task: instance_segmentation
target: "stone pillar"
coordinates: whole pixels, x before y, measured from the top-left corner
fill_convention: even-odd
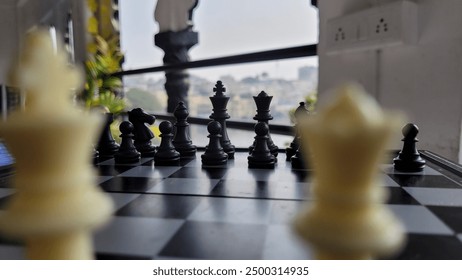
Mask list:
[[[197,6],[198,0],[159,0],[156,7],[155,14],[155,19],[159,24],[159,33],[155,35],[155,45],[162,49],[165,54],[163,59],[164,65],[181,63],[189,61],[189,57],[188,52],[190,48],[198,43],[198,33],[192,30],[192,11]],[[168,101],[167,112],[172,113],[180,101],[188,107],[188,101],[187,97],[189,88],[189,75],[186,70],[175,70],[173,71],[167,71],[165,75],[166,79],[165,87],[168,97]]]

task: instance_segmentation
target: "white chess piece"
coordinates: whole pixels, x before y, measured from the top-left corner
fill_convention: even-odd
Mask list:
[[[159,32],[173,31],[174,32],[180,31],[185,29],[192,25],[192,24],[189,18],[189,13],[192,8],[196,5],[197,0],[158,0],[155,10],[154,17],[159,25]]]
[[[314,178],[312,192],[315,199],[297,216],[295,223],[296,230],[313,248],[317,259],[368,259],[393,254],[401,248],[405,239],[403,227],[388,208],[383,204],[387,196],[386,189],[381,186],[379,179],[379,167],[382,161],[386,143],[391,133],[399,127],[399,119],[386,115],[372,98],[366,94],[360,85],[348,84],[338,89],[338,99],[315,116],[309,118],[300,125],[303,140],[301,144],[306,146],[304,151],[314,165]]]
[[[95,172],[91,165],[92,151],[91,147],[99,132],[102,122],[99,115],[78,110],[72,103],[71,93],[82,85],[82,73],[68,64],[67,55],[61,48],[55,49],[48,30],[36,30],[29,34],[14,73],[15,81],[26,96],[26,110],[12,113],[7,122],[0,124],[0,134],[16,161],[13,182],[16,192],[0,217],[0,229],[4,233],[24,240],[26,247],[26,257],[32,259],[93,259],[92,238],[92,230],[108,220],[112,212],[112,201],[97,186]]]

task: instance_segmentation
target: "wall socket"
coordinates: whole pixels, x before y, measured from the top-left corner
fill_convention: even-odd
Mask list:
[[[416,3],[405,0],[400,0],[344,16],[339,17],[332,19],[327,22],[327,32],[326,49],[329,54],[342,52],[385,48],[393,45],[412,44],[417,43],[418,35],[418,7]],[[345,36],[338,36],[340,34]]]
[[[355,31],[355,27],[352,22],[343,20],[333,21],[328,25],[328,45],[335,46],[341,48],[349,45],[356,40],[357,35]]]

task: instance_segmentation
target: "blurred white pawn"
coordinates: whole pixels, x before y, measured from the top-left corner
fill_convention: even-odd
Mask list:
[[[73,105],[71,96],[82,84],[82,73],[68,64],[67,55],[60,46],[55,46],[49,32],[45,30],[36,30],[28,35],[18,64],[13,74],[15,83],[25,94],[26,99],[25,110],[13,112],[6,123],[0,123],[0,134],[16,161],[13,185],[17,191],[0,217],[0,230],[7,234],[25,241],[27,258],[32,259],[93,259],[92,230],[106,222],[112,213],[112,201],[96,185],[94,170],[91,164],[92,154],[92,145],[99,133],[102,121],[99,115],[83,112]]]
[[[313,248],[317,259],[369,259],[396,253],[403,245],[405,238],[403,227],[388,208],[383,204],[387,197],[386,189],[380,186],[378,170],[385,151],[385,146],[390,134],[400,126],[398,118],[386,115],[372,98],[366,94],[361,86],[354,84],[348,84],[337,89],[337,99],[317,115],[308,118],[300,124],[305,156],[309,156],[314,168],[314,178],[312,192],[315,198],[296,218],[295,229]]]

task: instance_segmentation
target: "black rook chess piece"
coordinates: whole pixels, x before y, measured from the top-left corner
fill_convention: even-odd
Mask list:
[[[118,163],[135,163],[139,162],[141,155],[136,149],[133,142],[133,136],[134,138],[133,132],[134,128],[132,124],[128,121],[123,121],[119,126],[121,134],[120,136],[122,140],[121,141],[120,147],[118,151],[114,156],[115,162]]]
[[[298,124],[301,118],[308,115],[310,113],[309,112],[305,106],[305,102],[300,102],[298,107],[297,108],[294,113],[294,129],[295,135],[293,140],[290,144],[286,149],[286,161],[291,161],[291,159],[296,153],[299,148],[299,130],[298,132],[299,127]]]
[[[274,168],[276,163],[275,157],[271,152],[268,146],[268,134],[269,130],[268,125],[264,122],[260,122],[255,125],[255,134],[256,132],[255,140],[255,144],[250,155],[248,157],[248,168]]]
[[[230,98],[229,96],[225,96],[224,93],[226,90],[221,81],[217,81],[217,82],[213,90],[216,94],[210,98],[213,108],[213,112],[210,116],[211,119],[219,122],[222,129],[221,134],[222,136],[220,141],[224,151],[228,154],[228,158],[230,159],[234,158],[235,148],[232,144],[228,136],[226,125],[226,119],[230,118],[226,107],[228,102]]]
[[[402,131],[404,138],[402,139],[403,143],[403,147],[396,158],[393,159],[394,164],[394,168],[398,171],[407,172],[418,172],[423,170],[425,166],[425,160],[421,158],[420,154],[416,148],[416,143],[418,140],[416,137],[419,131],[418,127],[414,124],[410,123],[403,127]]]
[[[173,135],[172,133],[173,129],[173,125],[168,121],[164,121],[159,124],[159,129],[161,133],[160,138],[161,136],[161,142],[155,155],[154,156],[155,165],[166,165],[170,166],[179,165],[180,161],[180,154],[175,148],[172,143]]]
[[[133,124],[134,128],[134,144],[136,148],[141,154],[142,157],[151,157],[155,155],[156,147],[152,145],[151,140],[155,136],[146,124],[146,123],[150,125],[154,124],[156,118],[153,116],[147,113],[141,108],[137,108],[128,112],[128,117],[129,121]]]
[[[201,157],[203,165],[210,166],[225,165],[228,160],[228,155],[224,151],[221,145],[221,140],[220,142],[221,135],[221,131],[222,131],[220,123],[216,121],[212,121],[208,123],[207,129],[209,133],[209,143],[206,147],[205,153]]]
[[[196,146],[192,144],[190,137],[189,130],[189,124],[187,120],[189,113],[186,107],[183,102],[179,102],[174,112],[174,116],[176,117],[176,121],[175,125],[176,129],[173,141],[172,142],[175,148],[180,154],[182,158],[194,158],[197,150]]]
[[[261,91],[258,95],[253,97],[257,108],[257,113],[253,119],[259,122],[265,122],[268,126],[268,121],[273,119],[270,113],[270,109],[269,108],[273,97],[268,95],[265,91]],[[267,137],[268,147],[274,156],[275,160],[277,160],[278,151],[278,147],[274,143],[272,139],[268,127]],[[251,153],[256,143],[249,147]]]
[[[115,141],[112,135],[110,128],[110,126],[114,120],[114,117],[112,113],[106,113],[105,115],[106,119],[105,120],[105,124],[100,137],[97,146],[97,150],[100,158],[112,158],[119,148],[119,144]]]

